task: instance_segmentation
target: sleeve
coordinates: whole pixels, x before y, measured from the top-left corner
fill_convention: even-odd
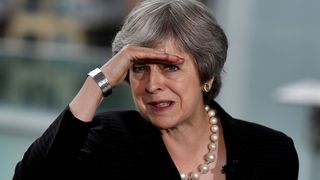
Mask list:
[[[92,123],[83,122],[74,117],[68,106],[48,128],[41,137],[40,137],[34,142],[31,145],[25,153],[22,160],[17,164],[14,173],[13,180],[36,179],[53,179],[53,177],[59,177],[59,174],[63,173],[64,169],[71,169],[67,168],[72,160],[76,158],[80,151],[87,138]]]
[[[297,153],[292,139],[290,138],[289,144],[288,157],[288,162],[286,166],[289,168],[286,168],[286,173],[288,177],[288,179],[297,180],[298,180],[299,170],[299,162],[298,155]]]

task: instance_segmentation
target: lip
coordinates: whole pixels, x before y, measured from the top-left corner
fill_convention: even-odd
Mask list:
[[[175,104],[175,102],[171,100],[159,100],[157,101],[151,101],[147,103],[147,104],[149,108],[152,112],[159,113],[168,111],[172,109],[174,104]],[[166,106],[164,106],[162,107],[158,105],[162,103],[168,103],[168,105]]]

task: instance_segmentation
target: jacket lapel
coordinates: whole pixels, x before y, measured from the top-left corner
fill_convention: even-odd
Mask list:
[[[146,169],[148,169],[149,178],[146,179],[161,180],[176,180],[180,179],[180,175],[177,169],[166,148],[161,137],[161,132],[148,121],[141,117],[141,121],[145,121],[139,128],[139,135],[136,136],[136,140],[138,144],[139,149],[141,153],[141,159],[145,164]]]
[[[225,112],[223,108],[219,104],[212,100],[210,106],[216,109],[222,125],[224,136],[227,154],[227,164],[223,168],[223,170],[226,174],[227,180],[234,180],[245,179],[247,180],[252,179],[253,169],[251,160],[250,155],[250,149],[248,149],[248,143],[250,139],[245,131],[239,126],[238,121]]]
[[[235,180],[244,179],[248,180],[252,179],[254,167],[253,168],[252,158],[250,157],[251,153],[248,144],[250,142],[250,138],[247,133],[243,130],[239,124],[239,120],[235,119],[225,112],[223,108],[219,104],[214,101],[210,102],[210,106],[216,109],[221,120],[223,130],[227,153],[227,164],[225,165],[223,170],[225,171],[227,180]],[[151,125],[151,124],[141,117],[141,120],[146,122],[139,128],[141,136],[136,136],[139,148],[141,152],[141,160],[146,163],[146,168],[149,170],[150,178],[162,180],[175,180],[180,179],[180,175],[165,146],[162,140],[161,135],[158,129]],[[148,134],[148,136],[144,135]]]

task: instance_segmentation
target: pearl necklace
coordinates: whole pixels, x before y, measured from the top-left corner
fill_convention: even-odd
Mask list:
[[[199,180],[201,175],[208,173],[210,169],[210,164],[213,163],[216,159],[215,153],[217,149],[218,143],[218,134],[219,128],[217,124],[218,123],[218,119],[215,117],[216,113],[216,111],[212,109],[207,105],[205,107],[205,111],[206,111],[209,117],[210,126],[211,132],[210,138],[210,142],[208,146],[209,151],[205,156],[205,161],[203,164],[199,165],[198,170],[196,170],[192,172],[188,175],[180,171],[180,174],[181,180]]]

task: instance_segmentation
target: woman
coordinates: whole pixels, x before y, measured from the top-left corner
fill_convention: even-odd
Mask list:
[[[128,16],[122,28],[118,33],[113,43],[113,57],[99,69],[90,72],[80,91],[69,105],[41,137],[32,144],[16,167],[14,179],[162,179],[199,179],[203,180],[222,179],[298,179],[298,158],[292,140],[282,133],[259,125],[234,119],[225,112],[213,99],[218,95],[221,85],[221,72],[226,59],[228,43],[225,34],[207,8],[199,2],[192,0],[147,0],[135,8]],[[95,114],[103,98],[107,101],[113,87],[117,86],[125,80],[129,82],[137,111],[107,112]]]

